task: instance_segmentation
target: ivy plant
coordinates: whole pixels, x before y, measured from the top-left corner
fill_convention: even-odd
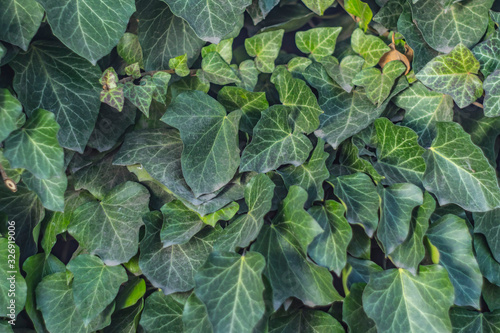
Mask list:
[[[109,332],[181,333],[456,332],[500,332],[500,189],[498,181],[500,117],[500,3],[487,0],[0,0],[0,293],[0,332],[74,333]]]

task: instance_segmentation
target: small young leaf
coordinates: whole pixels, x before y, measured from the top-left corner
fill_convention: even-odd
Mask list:
[[[187,54],[184,54],[170,59],[169,62],[169,68],[174,69],[176,74],[182,77],[189,75],[190,71],[188,66],[187,63],[188,57],[187,59]]]
[[[275,67],[274,63],[279,53],[284,33],[284,30],[277,30],[275,31],[267,32],[259,34],[245,40],[245,48],[247,52],[251,57],[255,57],[255,65],[258,70],[264,73],[272,73]]]
[[[361,28],[366,32],[369,24],[372,19],[373,15],[372,11],[369,6],[369,5],[362,1],[358,0],[345,0],[345,9],[348,13],[357,18],[355,22],[358,22],[360,28]]]
[[[363,68],[371,67],[376,65],[384,54],[390,51],[390,48],[379,38],[375,36],[371,35],[367,35],[360,29],[356,29],[353,33],[351,37],[351,45],[353,50],[364,58],[365,62]]]
[[[144,69],[143,56],[142,48],[139,42],[138,35],[127,32],[121,37],[118,43],[117,47],[117,51],[120,57],[124,59],[126,63],[130,65],[134,63],[139,63],[140,68]]]
[[[341,27],[330,27],[326,28],[316,28],[305,31],[300,31],[296,33],[295,38],[296,44],[300,51],[307,54],[311,54],[314,58],[314,59],[318,60],[325,56],[331,55],[334,51],[337,38],[340,33],[342,29]]]

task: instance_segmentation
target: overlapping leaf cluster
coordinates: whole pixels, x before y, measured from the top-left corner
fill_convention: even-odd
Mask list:
[[[492,0],[301,0],[0,0],[0,169],[5,186],[0,184],[0,326],[4,332],[221,332],[500,332],[500,191],[497,174],[500,119],[500,15]],[[15,297],[9,293],[11,275],[17,280]],[[12,313],[8,308],[13,296],[16,306]]]

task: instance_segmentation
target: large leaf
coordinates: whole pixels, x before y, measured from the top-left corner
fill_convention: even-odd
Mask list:
[[[84,254],[80,254],[67,265],[67,269],[73,273],[74,279],[72,286],[75,305],[82,317],[85,327],[104,310],[114,299],[118,293],[119,288],[121,284],[127,281],[127,276],[124,268],[121,266],[110,267],[105,265],[98,257]]]
[[[76,53],[85,58],[95,65],[98,60],[109,53],[116,45],[124,33],[130,17],[135,11],[135,5],[133,0],[113,0],[109,1],[93,0],[41,0],[39,1],[46,11],[48,21],[51,26],[53,33],[66,45]]]
[[[448,53],[459,44],[463,44],[467,47],[472,47],[482,38],[486,30],[488,23],[488,12],[493,2],[492,0],[463,1],[455,3],[449,6],[444,5],[441,1],[427,0],[420,0],[411,4],[413,17],[424,38],[429,45],[439,52]]]
[[[139,20],[139,25],[138,38],[143,51],[144,59],[144,66],[146,70],[168,69],[169,65],[169,60],[187,53],[188,66],[195,60],[205,42],[198,38],[187,22],[173,14],[167,5],[161,1],[137,0],[137,17]]]
[[[243,256],[229,252],[213,252],[208,258],[204,266],[200,269],[195,277],[196,283],[195,293],[206,305],[209,318],[213,326],[213,331],[222,333],[243,332],[251,332],[263,315],[265,308],[263,296],[264,285],[262,281],[262,272],[265,266],[265,259],[260,253],[248,252]]]
[[[217,44],[223,38],[233,31],[234,27],[234,22],[236,22],[242,17],[245,10],[251,4],[251,0],[225,0],[221,1],[211,0],[163,0],[168,4],[174,14],[183,18],[189,23],[199,37],[205,41]],[[197,16],[192,14],[197,12]]]
[[[46,41],[39,41],[32,43],[28,52],[17,56],[10,64],[16,73],[14,80],[14,87],[29,116],[33,113],[35,109],[42,108],[54,113],[55,117],[61,128],[58,134],[59,143],[64,147],[82,153],[94,127],[98,114],[100,102],[99,97],[99,80],[101,73],[97,67],[93,66],[84,59],[71,52],[62,45]],[[45,89],[38,89],[41,85]]]
[[[492,253],[493,257],[500,263],[500,226],[498,222],[500,219],[500,208],[497,208],[484,213],[474,213],[474,219],[475,223],[474,232],[481,233],[485,236]]]
[[[451,324],[448,314],[449,309],[453,304],[453,287],[448,277],[446,270],[439,266],[434,265],[430,266],[422,266],[418,275],[414,276],[403,269],[392,269],[372,274],[368,284],[363,293],[363,303],[364,309],[368,316],[374,320],[379,331],[396,333],[405,332],[451,332]]]
[[[0,89],[0,116],[2,120],[2,123],[0,123],[0,142],[4,141],[9,135],[12,132],[18,128],[18,120],[22,115],[22,106],[20,102],[11,94],[9,90],[5,89]]]
[[[69,226],[68,231],[80,244],[84,248],[92,254],[96,254],[108,265],[115,265],[126,262],[136,254],[138,248],[139,230],[143,223],[141,217],[148,212],[149,193],[145,187],[139,184],[131,182],[125,182],[111,190],[100,202],[94,201],[85,204],[76,209],[73,216],[73,220]]]
[[[251,57],[255,57],[255,65],[258,70],[264,73],[272,73],[275,68],[275,61],[278,56],[284,34],[284,30],[276,30],[259,34],[245,40],[245,48],[247,52]]]
[[[0,14],[0,40],[6,41],[21,48],[25,51],[27,50],[30,42],[37,31],[44,16],[44,10],[36,0],[1,0],[0,5],[2,11]]]
[[[332,284],[332,277],[326,268],[318,266],[307,260],[307,249],[316,236],[322,232],[322,228],[303,208],[307,198],[307,192],[298,186],[291,186],[287,196],[280,206],[278,212],[271,225],[265,225],[251,249],[263,254],[266,260],[266,266],[263,273],[269,280],[273,289],[273,305],[276,310],[289,297],[296,297],[300,299],[306,304],[311,306],[318,305],[325,305],[341,299]]]
[[[438,92],[450,95],[461,109],[472,103],[483,94],[483,90],[482,83],[478,76],[480,65],[470,50],[463,44],[458,44],[449,54],[439,56],[430,61],[416,76],[424,85]]]
[[[182,319],[182,313],[183,309],[182,305],[171,296],[164,296],[161,291],[156,291],[149,296],[146,300],[143,312],[140,321],[140,325],[147,333],[176,332],[182,332],[183,328]]]
[[[500,189],[497,182],[496,174],[481,150],[473,144],[468,134],[456,123],[449,123],[437,122],[437,136],[428,151],[423,154],[427,167],[423,180],[425,188],[436,195],[441,206],[450,203],[454,203],[467,210],[475,212],[487,211],[500,206]]]
[[[227,115],[226,111],[222,105],[205,93],[198,91],[191,91],[180,94],[168,108],[161,120],[179,129],[182,141],[184,146],[181,159],[182,171],[186,181],[197,197],[203,194],[214,192],[222,187],[232,179],[239,165],[238,128],[241,112],[234,111]]]
[[[23,277],[20,272],[19,262],[20,256],[19,248],[8,238],[0,237],[0,254],[5,258],[3,262],[0,266],[0,276],[1,280],[0,287],[0,304],[2,308],[0,315],[3,317],[11,317],[13,313],[16,315],[23,310],[26,301],[27,293],[27,285]],[[15,227],[15,221],[8,224]],[[14,309],[12,309],[12,304],[14,301]],[[16,286],[13,289],[12,285]]]
[[[454,215],[449,214],[444,216],[432,224],[427,232],[427,236],[431,242],[439,251],[439,260],[440,264],[447,269],[451,281],[455,290],[455,304],[461,306],[471,306],[479,309],[482,283],[482,277],[472,249],[472,240],[466,221]]]
[[[300,31],[296,33],[295,38],[297,46],[301,52],[308,54],[310,53],[315,59],[321,59],[321,57],[331,55],[335,49],[336,40],[342,29],[341,27],[329,27],[325,28],[316,28],[305,31]]]

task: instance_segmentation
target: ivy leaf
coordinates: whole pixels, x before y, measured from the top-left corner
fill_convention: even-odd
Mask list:
[[[254,60],[246,60],[241,62],[238,69],[237,74],[241,81],[236,83],[237,86],[245,89],[249,91],[254,91],[256,85],[257,85],[260,72],[256,67]],[[236,66],[235,64],[231,66]]]
[[[134,79],[139,79],[141,76],[141,70],[138,62],[136,62],[134,63],[129,65],[124,68],[125,74],[132,77]]]
[[[247,6],[247,11],[251,17],[253,21],[254,25],[256,25],[266,18],[266,17],[270,12],[279,2],[279,0],[256,0],[251,3],[253,4],[248,7]]]
[[[486,240],[483,235],[477,234],[473,234],[473,240],[475,253],[475,257],[482,275],[488,280],[492,283],[498,286],[500,283],[500,263],[495,260],[491,252]]]
[[[441,206],[450,203],[454,203],[467,210],[474,212],[487,211],[500,206],[500,193],[495,172],[481,150],[473,144],[468,134],[456,123],[437,122],[437,136],[429,150],[423,154],[427,167],[423,179],[423,184],[426,189],[436,195]]]
[[[187,242],[205,226],[199,215],[188,209],[180,200],[174,200],[164,205],[161,209],[163,216],[163,223],[160,234],[160,237],[164,247],[166,247],[178,244],[183,244]]]
[[[418,143],[424,147],[429,147],[436,134],[436,122],[453,121],[453,100],[450,95],[443,94],[429,90],[421,82],[416,82],[407,89],[395,97],[393,101],[398,107],[405,109],[405,113],[402,124],[414,130],[418,136]]]
[[[74,274],[74,280],[72,286],[75,305],[82,317],[85,327],[95,318],[113,301],[117,294],[121,284],[127,281],[127,276],[124,268],[121,266],[110,267],[105,265],[98,257],[84,254],[82,254],[71,260],[66,268]]]
[[[336,201],[329,200],[322,206],[313,206],[307,211],[318,223],[325,230],[315,238],[308,248],[308,254],[317,264],[328,268],[328,270],[333,271],[339,276],[346,264],[347,256],[347,247],[352,237],[351,227],[344,216],[345,212],[344,206]]]
[[[423,204],[423,195],[421,190],[415,185],[407,183],[395,184],[385,188],[379,188],[379,193],[382,200],[381,208],[380,221],[379,227],[377,231],[377,237],[383,245],[386,254],[392,253],[398,246],[404,242],[407,237],[409,232],[412,213],[413,208]]]
[[[137,35],[129,32],[126,32],[121,38],[118,43],[117,48],[117,52],[121,58],[123,58],[127,64],[139,63],[140,68],[144,68],[143,55],[142,48]]]
[[[141,314],[144,306],[144,302],[142,298],[136,305],[114,312],[111,318],[111,322],[110,326],[106,327],[104,330],[105,333],[132,333],[137,332],[138,325]]]
[[[480,309],[480,298],[482,283],[482,277],[476,260],[472,251],[472,239],[465,221],[454,215],[449,214],[444,216],[432,224],[427,232],[427,236],[430,241],[439,251],[439,263],[447,270],[455,290],[455,304],[459,306],[471,306]]]
[[[334,0],[302,0],[303,3],[310,9],[315,13],[321,16],[323,15],[324,11],[328,8],[333,4]]]
[[[474,232],[481,233],[485,236],[488,244],[493,256],[497,262],[500,262],[500,239],[498,236],[500,233],[500,225],[497,223],[499,219],[500,215],[500,209],[497,208],[483,213],[473,213],[475,224]]]
[[[4,262],[0,267],[0,278],[1,276],[0,290],[1,294],[0,299],[0,304],[2,307],[0,314],[3,317],[11,317],[13,313],[11,307],[12,302],[15,302],[14,307],[16,315],[23,310],[26,301],[27,293],[27,285],[25,280],[21,274],[19,265],[20,253],[19,247],[6,238],[0,237],[0,253],[5,258]],[[15,288],[12,288],[12,284],[15,284]]]
[[[364,63],[364,59],[358,56],[352,55],[343,58],[338,65],[328,66],[324,61],[324,57],[321,61],[330,77],[343,88],[346,92],[350,93],[352,90],[354,85],[352,82],[354,78],[361,70]]]
[[[347,0],[345,3],[345,9],[348,13],[357,18],[356,22],[358,22],[360,28],[366,32],[369,24],[372,19],[373,15],[372,11],[369,6],[369,5],[359,0]]]
[[[143,312],[142,313],[140,321],[140,325],[146,332],[155,333],[159,333],[167,331],[170,332],[183,332],[182,315],[183,307],[181,303],[177,302],[171,295],[166,296],[160,291],[156,291],[149,296],[146,300]]]
[[[64,158],[64,153],[58,142],[57,137],[59,126],[56,122],[53,114],[45,110],[39,109],[33,113],[24,126],[24,127],[12,133],[5,141],[4,155],[9,161],[12,168],[23,168],[28,170],[35,176],[42,179],[47,179],[55,176],[59,176],[63,170]]]
[[[461,333],[470,332],[494,332],[500,328],[500,311],[489,312],[483,313],[468,310],[463,308],[459,308],[455,307],[450,310],[450,317],[452,324],[453,328],[453,332]]]
[[[384,54],[390,51],[390,48],[379,38],[375,36],[371,35],[366,35],[361,29],[357,29],[352,33],[351,40],[351,45],[353,50],[364,58],[365,62],[363,68],[371,67],[376,65]]]
[[[409,233],[404,242],[400,245],[391,253],[390,257],[396,266],[404,268],[416,276],[420,262],[424,259],[425,253],[425,248],[423,244],[423,239],[428,228],[429,224],[429,220],[436,207],[436,203],[432,196],[427,192],[424,192],[423,202],[413,214],[411,219]]]
[[[239,211],[239,204],[235,202],[232,202],[232,203],[214,212],[207,215],[201,217],[202,221],[206,224],[211,226],[214,227],[219,220],[228,221],[233,218],[235,214]]]
[[[0,115],[2,122],[0,125],[0,142],[4,141],[9,135],[11,133],[18,128],[18,120],[22,115],[22,106],[20,102],[6,89],[0,89]]]
[[[284,34],[284,30],[277,30],[258,34],[250,38],[245,39],[245,49],[250,56],[255,58],[255,65],[258,70],[264,73],[272,73],[275,67],[274,62],[278,56]]]
[[[23,175],[23,181],[28,187],[28,188],[36,193],[42,202],[43,206],[49,210],[62,212],[64,209],[64,194],[66,190],[68,182],[66,174],[62,173],[59,175],[46,179],[40,179],[36,177],[30,172],[26,171]]]
[[[263,297],[264,285],[262,281],[262,272],[265,266],[265,259],[260,253],[248,252],[243,256],[229,252],[213,252],[208,258],[206,263],[198,272],[195,277],[196,283],[195,293],[206,305],[209,318],[213,326],[213,332],[251,332],[263,315],[265,308]]]
[[[298,186],[291,186],[288,195],[282,203],[276,216],[273,220],[271,226],[265,225],[251,249],[263,254],[266,260],[266,266],[263,273],[270,281],[273,291],[273,305],[276,310],[289,297],[297,297],[310,306],[330,304],[341,299],[332,284],[332,277],[326,268],[317,266],[307,260],[307,248],[318,234],[322,233],[322,229],[318,224],[303,208],[307,198],[307,192]],[[301,272],[300,276],[295,272]]]
[[[209,45],[202,48],[201,53],[202,57],[204,58],[210,53],[214,52],[218,53],[227,64],[230,64],[233,57],[232,46],[233,48],[233,38],[230,38],[223,40],[216,44],[209,44]]]
[[[28,49],[30,42],[38,30],[44,16],[44,10],[36,0],[7,0],[1,2],[2,12],[0,15],[0,40],[8,42],[19,47],[25,51]]]
[[[313,58],[319,60],[321,57],[331,55],[334,51],[337,38],[343,28],[339,27],[326,27],[324,28],[316,28],[305,31],[298,31],[295,36],[296,45],[300,51],[306,54],[311,54]]]
[[[485,116],[490,117],[495,117],[500,116],[500,70],[496,70],[496,71],[489,75],[485,81],[483,85],[486,95],[484,101],[484,112]]]
[[[234,22],[237,22],[247,7],[251,4],[251,0],[237,0],[220,2],[213,0],[204,1],[200,0],[162,0],[167,3],[174,14],[186,20],[194,30],[197,36],[205,41],[216,44],[227,35],[234,29]],[[193,11],[199,15],[192,15]]]
[[[500,58],[497,51],[500,46],[500,32],[496,31],[491,37],[474,47],[472,51],[474,55],[480,63],[481,67],[481,71],[486,78],[488,76],[496,70],[500,68]]]
[[[367,96],[373,104],[379,105],[388,97],[394,84],[396,79],[403,74],[407,67],[400,61],[392,61],[383,67],[382,72],[375,68],[368,68],[363,70],[356,75],[352,81],[354,85],[366,87]]]
[[[236,111],[227,115],[226,111],[222,105],[205,93],[198,91],[190,91],[179,94],[161,119],[166,123],[179,129],[184,146],[181,159],[183,176],[197,198],[203,194],[214,192],[229,182],[235,173],[240,163],[237,131],[241,113]]]
[[[421,187],[422,178],[426,168],[425,162],[422,155],[425,151],[417,142],[417,136],[414,131],[406,127],[396,125],[386,118],[380,118],[374,121],[377,135],[377,161],[374,168],[381,174],[385,176],[384,184],[391,184],[409,182]]]
[[[388,0],[383,6],[376,14],[373,19],[376,22],[380,23],[385,27],[389,29],[397,29],[397,23],[399,18],[403,11],[405,4],[404,0]]]
[[[324,112],[319,107],[317,99],[311,90],[303,80],[293,78],[292,74],[283,66],[279,66],[272,74],[271,81],[275,86],[278,92],[283,105],[294,107],[293,117],[296,129],[309,134],[318,128],[319,124],[318,116]]]
[[[169,68],[174,69],[176,74],[182,77],[184,77],[190,74],[190,71],[187,62],[188,61],[187,54],[183,54],[183,55],[178,56],[169,60]]]
[[[93,129],[98,115],[99,105],[99,80],[101,73],[99,69],[68,50],[62,45],[46,41],[37,41],[32,43],[28,52],[17,56],[10,64],[16,73],[14,80],[14,88],[18,94],[19,99],[26,109],[28,116],[32,115],[34,110],[41,108],[53,112],[61,128],[58,134],[58,140],[63,147],[82,153]],[[38,89],[39,85],[46,88]]]
[[[246,146],[241,158],[240,172],[253,171],[264,173],[276,169],[280,166],[286,164],[290,164],[298,166],[304,163],[312,149],[312,145],[308,138],[295,128],[291,115],[294,108],[281,105],[274,105],[262,113],[261,118],[255,127],[253,138],[250,144]]]
[[[126,98],[143,113],[147,118],[149,115],[149,111],[155,90],[155,85],[148,79],[143,79],[139,85],[136,85],[132,82],[126,82],[123,88],[124,97]]]
[[[170,59],[186,54],[188,59],[188,66],[190,66],[198,56],[202,47],[206,43],[197,37],[193,30],[186,21],[172,13],[168,5],[161,1],[138,0],[136,4],[137,8],[138,30],[138,38],[143,51],[144,59],[144,68],[146,71],[167,69],[169,64]]]
[[[136,254],[138,246],[139,230],[143,224],[141,217],[148,212],[149,194],[146,188],[139,184],[131,182],[126,182],[117,186],[107,193],[101,201],[93,201],[85,204],[76,209],[73,216],[73,220],[69,226],[68,231],[80,244],[92,254],[96,254],[108,265],[115,265],[126,262]]]
[[[481,0],[472,2],[468,1],[458,2],[446,7],[442,2],[430,0],[420,0],[416,3],[412,3],[412,10],[413,18],[426,41],[431,47],[440,52],[444,53],[448,53],[458,45],[463,44],[465,48],[474,46],[483,36],[486,30],[488,21],[483,18],[488,17],[488,11],[492,4],[493,0]]]
[[[182,315],[182,319],[185,333],[196,333],[200,332],[213,333],[213,328],[211,323],[208,317],[207,309],[204,303],[197,297],[195,293],[192,293],[188,298],[184,306],[184,309]]]
[[[375,186],[369,176],[359,172],[358,173],[338,177],[332,180],[335,195],[339,198],[346,207],[346,217],[348,222],[352,224],[358,224],[362,225],[367,235],[372,237],[378,225],[379,219],[378,214],[378,210],[381,200],[378,194]]]
[[[181,245],[174,245],[164,248],[160,236],[162,222],[162,218],[160,212],[149,212],[143,219],[146,226],[146,232],[144,237],[141,242],[140,249],[139,266],[142,272],[155,287],[162,289],[165,294],[170,294],[175,292],[191,290],[195,286],[195,282],[194,278],[195,274],[205,262],[213,248],[213,243],[220,229],[212,230],[206,228],[191,238],[188,242]]]
[[[248,207],[247,214],[236,217],[224,230],[215,243],[214,248],[219,251],[232,251],[237,247],[242,248],[246,247],[256,238],[260,231],[264,222],[262,218],[271,210],[272,198],[274,193],[275,185],[265,174],[261,174],[254,177],[245,187],[245,202]]]
[[[240,80],[236,74],[226,61],[222,58],[220,54],[216,52],[210,52],[203,58],[201,68],[202,66],[203,71],[197,75],[201,77],[215,84],[222,85],[226,85],[232,83],[240,82]]]
[[[392,269],[373,274],[363,293],[363,305],[367,315],[375,321],[378,330],[386,332],[426,332],[433,331],[446,332],[451,331],[451,324],[448,314],[449,309],[453,304],[453,287],[449,280],[445,268],[435,265],[421,267],[419,275],[414,276],[403,269]],[[400,302],[405,302],[405,306],[401,307]],[[399,302],[393,302],[396,298]]]
[[[416,76],[423,84],[432,89],[439,92],[451,95],[459,107],[463,108],[469,105],[482,95],[483,91],[481,80],[477,76],[480,65],[470,50],[464,44],[459,44],[447,55],[442,55],[435,58],[424,67]]]
[[[100,94],[100,100],[103,104],[104,103],[121,112],[123,109],[125,101],[124,94],[124,90],[122,86],[107,90],[102,90]]]
[[[375,322],[368,317],[363,307],[362,298],[363,292],[366,286],[366,283],[357,283],[352,285],[350,289],[350,293],[346,295],[344,302],[342,316],[344,320],[348,326],[351,332],[356,333],[377,333]]]
[[[385,271],[375,263],[369,260],[365,260],[359,259],[349,256],[348,257],[347,261],[350,266],[350,272],[347,278],[347,286],[349,287],[356,283],[368,283],[371,276],[375,273]]]
[[[135,12],[135,6],[133,1],[129,0],[115,0],[103,2],[98,0],[84,0],[83,2],[72,0],[66,0],[62,3],[57,0],[41,0],[40,3],[44,8],[47,14],[47,18],[53,32],[61,41],[77,54],[85,58],[95,65],[98,60],[109,53],[118,42],[124,33],[126,29],[130,16]]]

